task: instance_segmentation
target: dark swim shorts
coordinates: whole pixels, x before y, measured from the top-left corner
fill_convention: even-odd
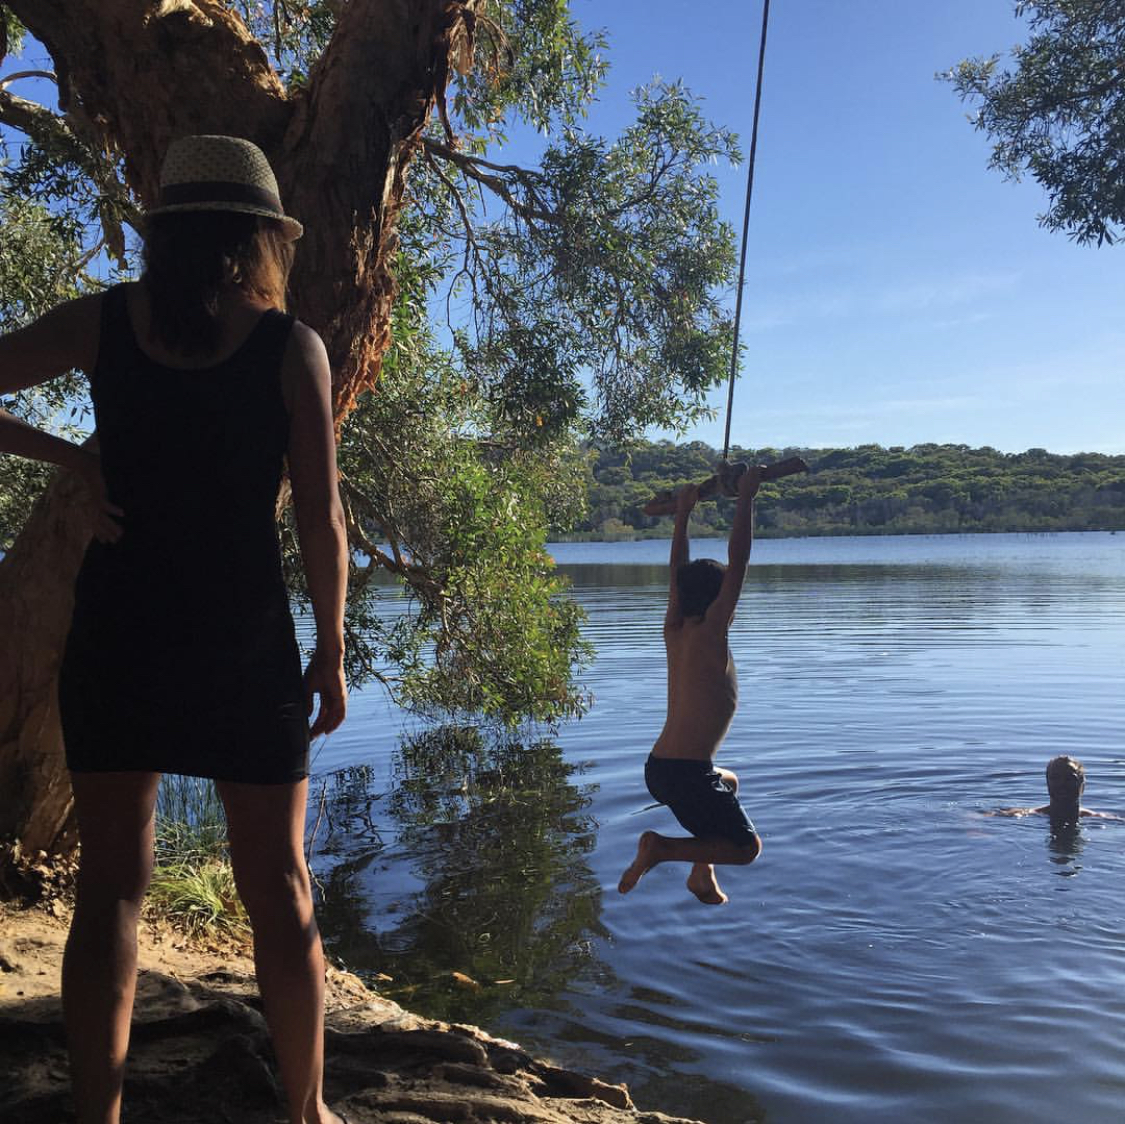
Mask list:
[[[733,788],[709,760],[655,757],[650,755],[645,765],[645,780],[650,793],[655,800],[668,806],[679,823],[692,835],[699,838],[718,838],[742,845],[749,845],[757,839],[755,828],[738,800]]]

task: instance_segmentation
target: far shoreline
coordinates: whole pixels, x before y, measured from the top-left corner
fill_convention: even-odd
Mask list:
[[[1114,535],[1125,532],[1125,528],[1092,527],[1010,528],[981,528],[890,530],[872,527],[868,528],[845,528],[805,534],[779,533],[771,529],[755,530],[755,540],[795,540],[848,538],[959,537],[998,535],[1016,535],[1043,536],[1067,534],[1103,534]],[[603,543],[625,543],[671,539],[671,524],[666,528],[659,527],[629,535],[595,536],[591,534],[561,534],[548,540],[545,547],[557,544]],[[693,541],[727,541],[724,535],[692,533]]]

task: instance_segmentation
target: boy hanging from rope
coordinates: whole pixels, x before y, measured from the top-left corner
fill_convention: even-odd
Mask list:
[[[728,547],[728,566],[706,559],[689,561],[688,519],[700,495],[696,485],[687,485],[677,493],[675,527],[670,560],[670,588],[664,630],[668,667],[668,704],[666,722],[645,765],[645,782],[654,799],[665,804],[693,838],[669,837],[647,830],[640,836],[636,857],[620,878],[619,891],[627,894],[649,869],[661,862],[674,861],[692,863],[686,886],[701,902],[718,905],[728,900],[716,881],[713,864],[747,865],[761,854],[761,841],[737,798],[738,780],[733,772],[715,767],[713,758],[728,729],[737,706],[738,682],[728,643],[728,631],[741,592],[753,537],[753,504],[762,476],[762,469],[751,466],[738,480],[736,509]]]

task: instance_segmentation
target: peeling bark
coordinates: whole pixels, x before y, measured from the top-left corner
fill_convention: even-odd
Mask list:
[[[462,67],[471,47],[473,0],[353,0],[343,8],[337,31],[302,92],[289,96],[240,18],[218,0],[5,0],[14,13],[50,51],[59,80],[60,102],[72,130],[121,156],[128,184],[144,206],[157,198],[160,162],[169,140],[191,133],[226,133],[246,137],[262,147],[275,167],[286,208],[306,226],[291,279],[292,310],[323,336],[333,368],[335,412],[339,423],[362,391],[374,385],[390,339],[396,226],[404,192],[406,170],[436,100],[442,97],[452,61]],[[69,624],[73,580],[90,532],[77,517],[73,483],[57,480],[11,552],[0,565],[0,836],[19,838],[26,848],[66,849],[73,837],[55,694],[58,665]]]
[[[352,2],[343,11],[334,37],[312,74],[308,92],[296,103],[278,163],[284,171],[283,191],[288,205],[307,227],[291,282],[297,310],[324,338],[335,375],[336,418],[347,414],[359,393],[374,385],[390,338],[391,314],[395,291],[392,269],[397,245],[396,225],[404,194],[406,169],[448,75],[450,52],[463,52],[464,16],[476,0],[385,0],[381,4]],[[325,266],[338,266],[326,275]]]

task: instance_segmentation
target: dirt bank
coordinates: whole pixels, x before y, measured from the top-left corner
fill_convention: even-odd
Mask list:
[[[517,1044],[494,1038],[477,1028],[420,1018],[371,992],[352,974],[329,969],[326,1084],[329,1101],[355,1124],[430,1124],[434,1122],[543,1122],[547,1124],[699,1124],[659,1113],[636,1111],[625,1087],[578,1074],[529,1056]],[[285,1119],[250,961],[244,952],[192,944],[173,931],[144,924],[140,942],[140,972],[123,1124],[274,1124]],[[0,906],[0,1120],[7,1124],[64,1124],[74,1119],[69,1092],[59,996],[62,949],[66,934],[66,909],[55,902],[54,911]]]

